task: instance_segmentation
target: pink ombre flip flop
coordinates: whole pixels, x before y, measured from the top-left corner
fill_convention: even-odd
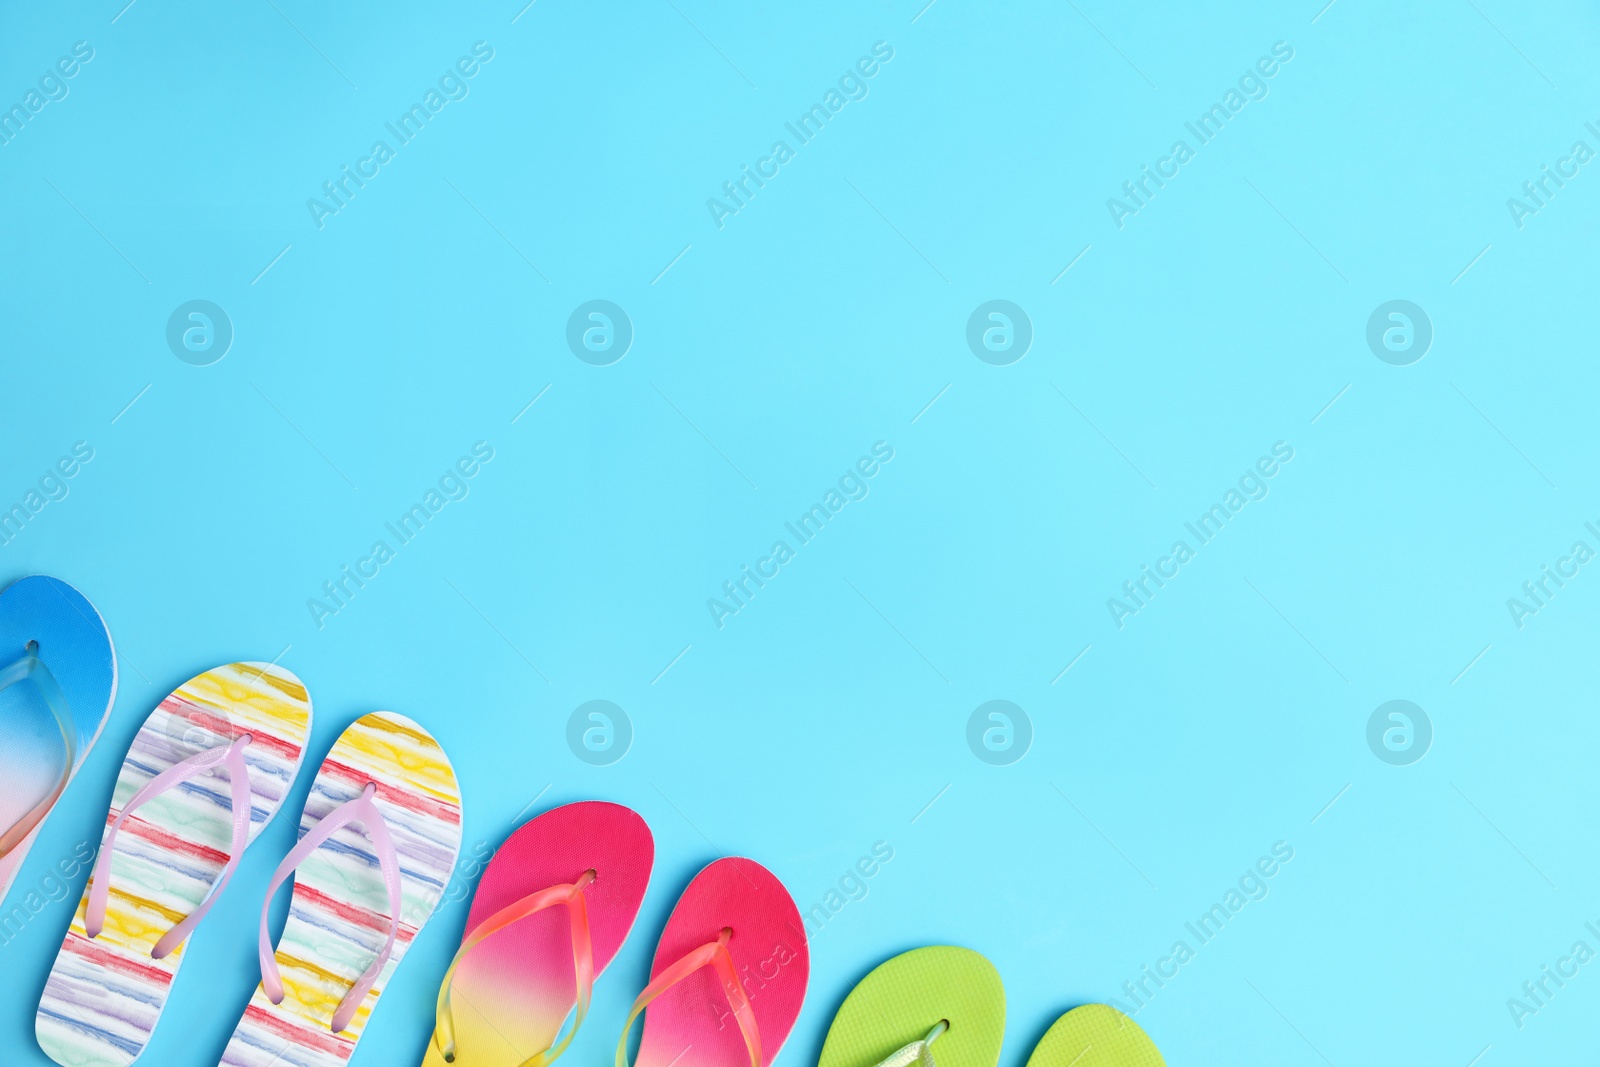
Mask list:
[[[464,1067],[541,1067],[562,1055],[582,1024],[589,1007],[593,982],[622,947],[641,906],[653,865],[654,840],[642,817],[628,808],[605,802],[580,802],[550,810],[518,828],[492,858],[476,890],[461,945],[443,981],[437,1003],[436,1026],[423,1067],[456,1063]],[[556,1041],[567,1015],[575,1015],[569,1033]]]
[[[809,970],[809,955],[802,919],[788,891],[773,873],[750,859],[724,858],[705,867],[686,888],[661,935],[651,972],[651,980],[635,1001],[617,1047],[615,1067],[627,1067],[627,1041],[634,1021],[649,1005],[635,1067],[769,1067],[793,1027],[804,1000]]]

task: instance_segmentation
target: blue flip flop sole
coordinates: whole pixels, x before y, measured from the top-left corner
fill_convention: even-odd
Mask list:
[[[0,669],[25,657],[31,644],[64,698],[75,758],[70,768],[63,767],[66,748],[61,725],[33,681],[23,681],[0,691],[0,830],[14,826],[49,794],[64,772],[74,774],[99,735],[109,715],[117,686],[117,666],[111,636],[101,616],[84,596],[65,582],[46,576],[28,576],[0,590]],[[0,898],[2,898],[33,840],[33,834],[0,858]]]

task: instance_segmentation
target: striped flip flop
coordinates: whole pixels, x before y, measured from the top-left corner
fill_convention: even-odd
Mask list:
[[[36,1037],[45,1054],[67,1067],[125,1067],[143,1051],[161,1015],[184,954],[184,941],[224,890],[247,847],[278,812],[299,770],[312,715],[307,690],[291,672],[269,663],[233,663],[192,678],[160,703],[136,734],[119,773],[95,867],[44,989],[36,1019]]]
[[[976,951],[948,946],[932,946],[907,951],[879,965],[857,984],[836,1013],[823,1046],[818,1067],[970,1067],[996,1067],[1005,1030],[1005,997],[1000,977],[991,963]],[[1066,1067],[1052,1062],[1047,1067]]]
[[[68,584],[46,576],[30,576],[16,581],[0,592],[0,898],[4,897],[44,821],[83,762],[109,716],[117,687],[116,655],[105,623],[86,599]]]
[[[321,766],[301,816],[299,842],[274,872],[263,906],[258,937],[262,979],[224,1051],[221,1064],[236,1067],[339,1067],[349,1059],[391,974],[439,901],[456,861],[463,827],[460,796],[452,766],[434,738],[409,718],[382,711],[363,716],[344,731]],[[268,909],[275,892],[292,874],[294,885],[288,920],[274,953],[268,934]]]
[[[1028,1061],[1028,1067],[1165,1067],[1164,1059],[1151,1039],[1132,1019],[1107,1004],[1087,1004],[1071,1010],[1057,1020],[1038,1043]]]

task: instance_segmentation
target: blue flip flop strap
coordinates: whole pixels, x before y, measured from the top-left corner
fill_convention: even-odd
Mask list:
[[[13,825],[0,833],[0,858],[25,841],[49,813],[69,782],[77,759],[76,730],[66,698],[47,666],[35,655],[32,645],[23,656],[0,670],[0,692],[26,680],[32,681],[55,718],[62,735],[65,755],[61,776],[47,796]]]

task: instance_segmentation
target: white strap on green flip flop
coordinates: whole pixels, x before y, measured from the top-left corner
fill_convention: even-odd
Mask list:
[[[936,1067],[932,1054],[931,1047],[934,1041],[950,1027],[946,1021],[941,1020],[926,1036],[905,1046],[880,1063],[877,1067]]]

